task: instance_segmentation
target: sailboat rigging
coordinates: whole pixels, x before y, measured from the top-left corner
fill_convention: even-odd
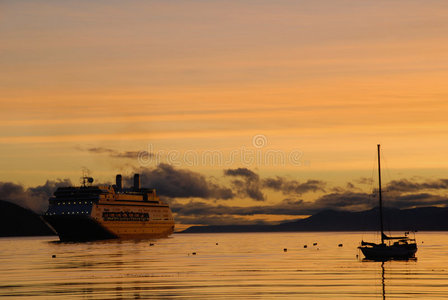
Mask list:
[[[409,259],[414,258],[417,250],[417,247],[415,239],[411,239],[406,232],[404,236],[395,236],[397,237],[388,236],[384,233],[383,216],[383,209],[381,185],[381,174],[380,151],[380,144],[377,145],[378,157],[378,172],[379,186],[378,190],[379,196],[379,213],[381,237],[381,244],[361,241],[361,246],[358,247],[364,255],[366,259],[373,260],[379,260],[381,261],[393,259]]]

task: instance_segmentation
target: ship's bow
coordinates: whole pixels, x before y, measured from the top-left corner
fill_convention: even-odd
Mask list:
[[[43,215],[44,220],[50,224],[58,234],[61,241],[68,241],[79,242],[96,240],[113,239],[118,237],[110,232],[89,216],[83,215]]]

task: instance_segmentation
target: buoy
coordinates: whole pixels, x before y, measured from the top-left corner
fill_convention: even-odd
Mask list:
[[[218,245],[218,243],[215,244]]]
[[[339,244],[338,247],[343,247],[343,244]]]
[[[52,255],[52,258],[56,258],[56,255]]]
[[[286,252],[287,252],[287,248],[284,248],[283,251]]]
[[[307,248],[307,245],[302,246],[305,248]]]
[[[313,242],[313,246],[316,246],[317,245],[316,241],[314,244]]]

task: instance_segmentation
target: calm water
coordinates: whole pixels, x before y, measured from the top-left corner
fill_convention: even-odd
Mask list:
[[[47,299],[51,298],[120,299],[159,298],[285,298],[328,299],[366,298],[377,299],[422,298],[448,298],[448,233],[422,232],[416,235],[419,245],[418,260],[406,262],[395,261],[383,263],[373,262],[362,262],[355,255],[360,254],[356,248],[362,238],[372,238],[372,234],[350,233],[254,233],[220,234],[176,234],[166,239],[151,241],[139,241],[83,243],[57,243],[55,237],[21,238],[0,238],[0,297],[33,298]]]

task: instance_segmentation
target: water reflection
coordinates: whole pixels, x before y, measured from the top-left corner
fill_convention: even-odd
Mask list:
[[[0,262],[2,269],[0,276],[0,297],[9,296],[21,298],[39,297],[45,299],[53,297],[66,298],[111,299],[166,298],[274,298],[278,297],[310,299],[349,298],[404,298],[418,295],[422,298],[433,297],[448,298],[448,265],[444,253],[448,253],[448,238],[441,234],[430,239],[439,241],[437,246],[426,245],[420,249],[419,261],[398,261],[359,263],[355,250],[360,237],[355,233],[252,233],[248,234],[175,234],[172,238],[153,241],[151,247],[149,241],[122,241],[91,243],[50,243],[50,238],[20,238],[0,240]],[[304,244],[312,245],[315,241],[320,247],[303,248]],[[340,242],[345,247],[337,247]]]
[[[387,299],[386,298],[385,281],[385,273],[384,262],[385,261],[381,262],[382,276],[382,296],[383,300]]]
[[[362,259],[362,262],[379,263],[380,263],[381,271],[381,279],[382,295],[382,299],[386,299],[386,270],[386,263],[388,263],[390,267],[392,263],[393,264],[403,264],[408,265],[405,263],[413,262],[417,262],[417,258],[415,258],[401,259],[394,258],[396,259],[375,260]],[[400,269],[399,269],[401,274],[404,273],[408,275],[409,275],[409,272],[404,272]]]

